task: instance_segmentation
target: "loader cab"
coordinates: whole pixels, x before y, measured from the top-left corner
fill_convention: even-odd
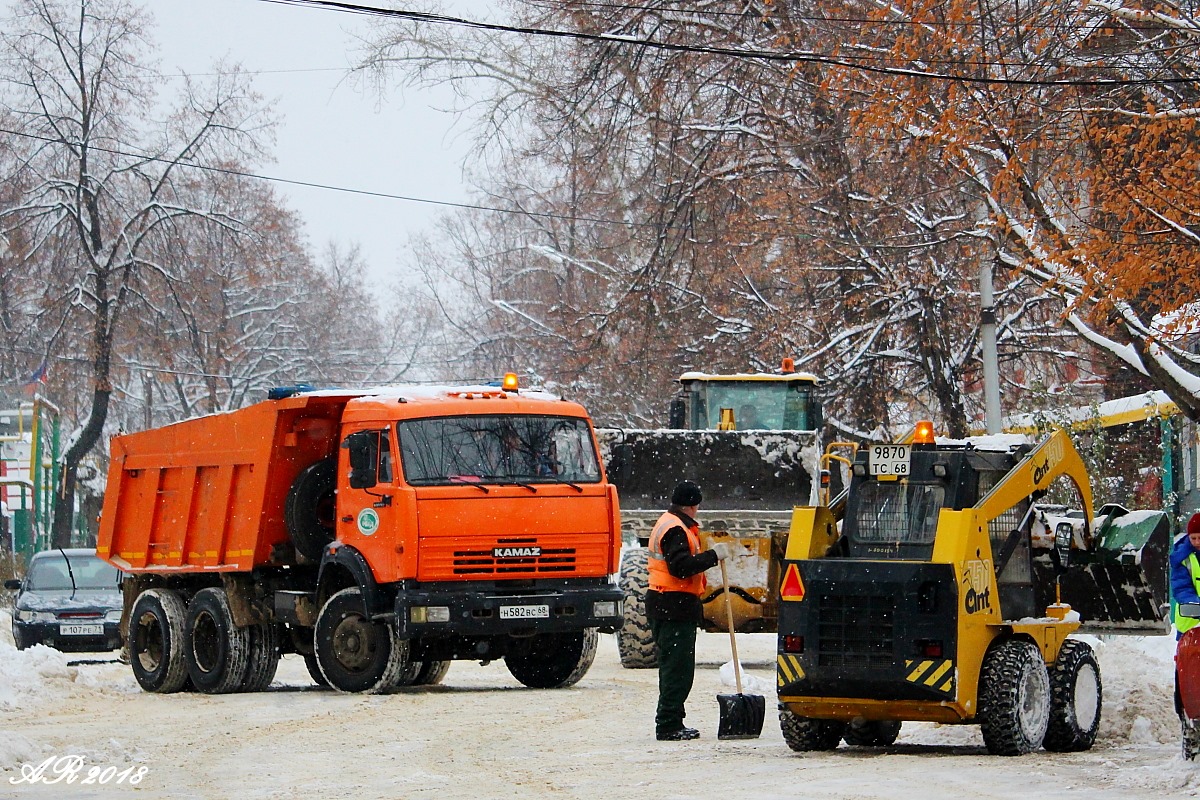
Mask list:
[[[795,371],[785,362],[785,371],[779,374],[763,373],[741,373],[724,375],[695,372],[684,373],[679,379],[681,387],[671,406],[668,427],[689,430],[778,430],[799,431],[819,430],[822,424],[821,407],[816,391],[819,380],[812,374]]]

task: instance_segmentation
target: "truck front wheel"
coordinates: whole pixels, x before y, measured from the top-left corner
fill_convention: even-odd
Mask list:
[[[173,693],[183,689],[188,679],[187,667],[184,656],[185,628],[185,607],[179,593],[168,589],[148,589],[137,596],[129,616],[128,631],[130,663],[136,680],[145,691],[160,693]]]
[[[396,686],[407,664],[408,642],[396,638],[392,626],[384,622],[372,621],[368,616],[360,587],[350,587],[333,594],[321,609],[315,626],[315,654],[321,672],[332,688],[345,693],[377,693]]]
[[[505,663],[513,677],[525,686],[538,689],[565,688],[574,685],[584,676],[594,661],[598,637],[596,630],[591,628],[579,632],[535,635],[527,645],[505,655]]]
[[[628,548],[622,555],[619,578],[619,586],[624,594],[623,613],[623,623],[616,633],[619,654],[622,666],[629,669],[658,667],[658,653],[646,613],[646,594],[648,587],[648,576],[649,550],[645,547]]]
[[[225,593],[222,589],[211,587],[198,591],[188,606],[185,627],[187,646],[185,650],[188,673],[197,691],[210,694],[220,694],[239,691],[245,683],[250,665],[251,633],[248,628],[238,628],[234,623]]]

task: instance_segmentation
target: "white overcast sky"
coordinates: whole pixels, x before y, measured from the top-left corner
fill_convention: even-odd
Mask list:
[[[462,174],[469,142],[466,127],[445,110],[453,104],[450,91],[392,90],[383,105],[344,80],[353,45],[351,31],[365,31],[372,21],[364,16],[250,0],[143,0],[154,15],[163,73],[182,70],[194,74],[206,72],[215,60],[225,57],[256,73],[255,86],[266,98],[274,100],[282,122],[277,132],[276,163],[263,167],[262,173],[291,180],[450,202],[468,200]],[[434,205],[275,183],[276,188],[303,218],[314,251],[319,253],[329,240],[360,245],[373,275],[388,281],[395,275],[399,255],[410,234],[423,230],[448,209]],[[447,13],[476,20],[487,16],[487,0],[460,0],[442,3]]]

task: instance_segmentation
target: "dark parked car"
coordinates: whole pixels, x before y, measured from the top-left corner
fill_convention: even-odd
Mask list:
[[[23,650],[36,644],[43,644],[67,652],[102,652],[121,648],[119,626],[122,610],[122,596],[119,588],[120,572],[99,558],[93,549],[62,549],[39,552],[32,557],[24,581],[6,581],[5,588],[19,590],[13,614],[13,631],[16,647]]]

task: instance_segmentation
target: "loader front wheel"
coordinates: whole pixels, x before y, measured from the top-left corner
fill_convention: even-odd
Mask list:
[[[622,627],[616,633],[619,654],[622,666],[629,669],[654,668],[658,667],[658,651],[646,613],[646,596],[649,580],[649,549],[642,547],[626,549],[622,557],[619,576],[619,585],[624,595]]]
[[[985,744],[989,752],[995,755],[1022,755],[1037,749],[1044,740],[1050,716],[1050,680],[1045,663],[1037,646],[1025,639],[1007,639],[990,649],[984,658],[980,678],[978,715]]]
[[[186,610],[182,599],[177,592],[167,589],[149,589],[139,594],[129,614],[128,635],[130,664],[136,680],[145,691],[159,693],[171,693],[181,691],[187,683],[188,675],[184,654]]]
[[[848,725],[843,738],[848,745],[867,747],[886,747],[892,745],[898,737],[902,725],[901,721],[881,720],[854,720]]]
[[[396,637],[392,625],[369,619],[360,587],[354,586],[337,591],[323,606],[316,622],[314,638],[316,657],[321,673],[332,688],[345,693],[378,693],[396,686],[408,663],[408,642]]]
[[[1091,647],[1084,642],[1068,639],[1062,645],[1058,657],[1050,669],[1051,706],[1048,726],[1043,745],[1046,750],[1054,752],[1076,752],[1091,749],[1100,726],[1102,699],[1102,686],[1099,667]]]
[[[780,724],[784,740],[792,750],[797,752],[828,751],[835,750],[847,731],[847,723],[842,721],[811,718],[797,715],[785,707],[780,709]]]
[[[540,689],[565,688],[574,685],[584,676],[594,661],[598,639],[597,631],[592,627],[578,632],[566,633],[538,634],[518,650],[509,652],[505,657],[505,663],[513,677],[527,687]]]

